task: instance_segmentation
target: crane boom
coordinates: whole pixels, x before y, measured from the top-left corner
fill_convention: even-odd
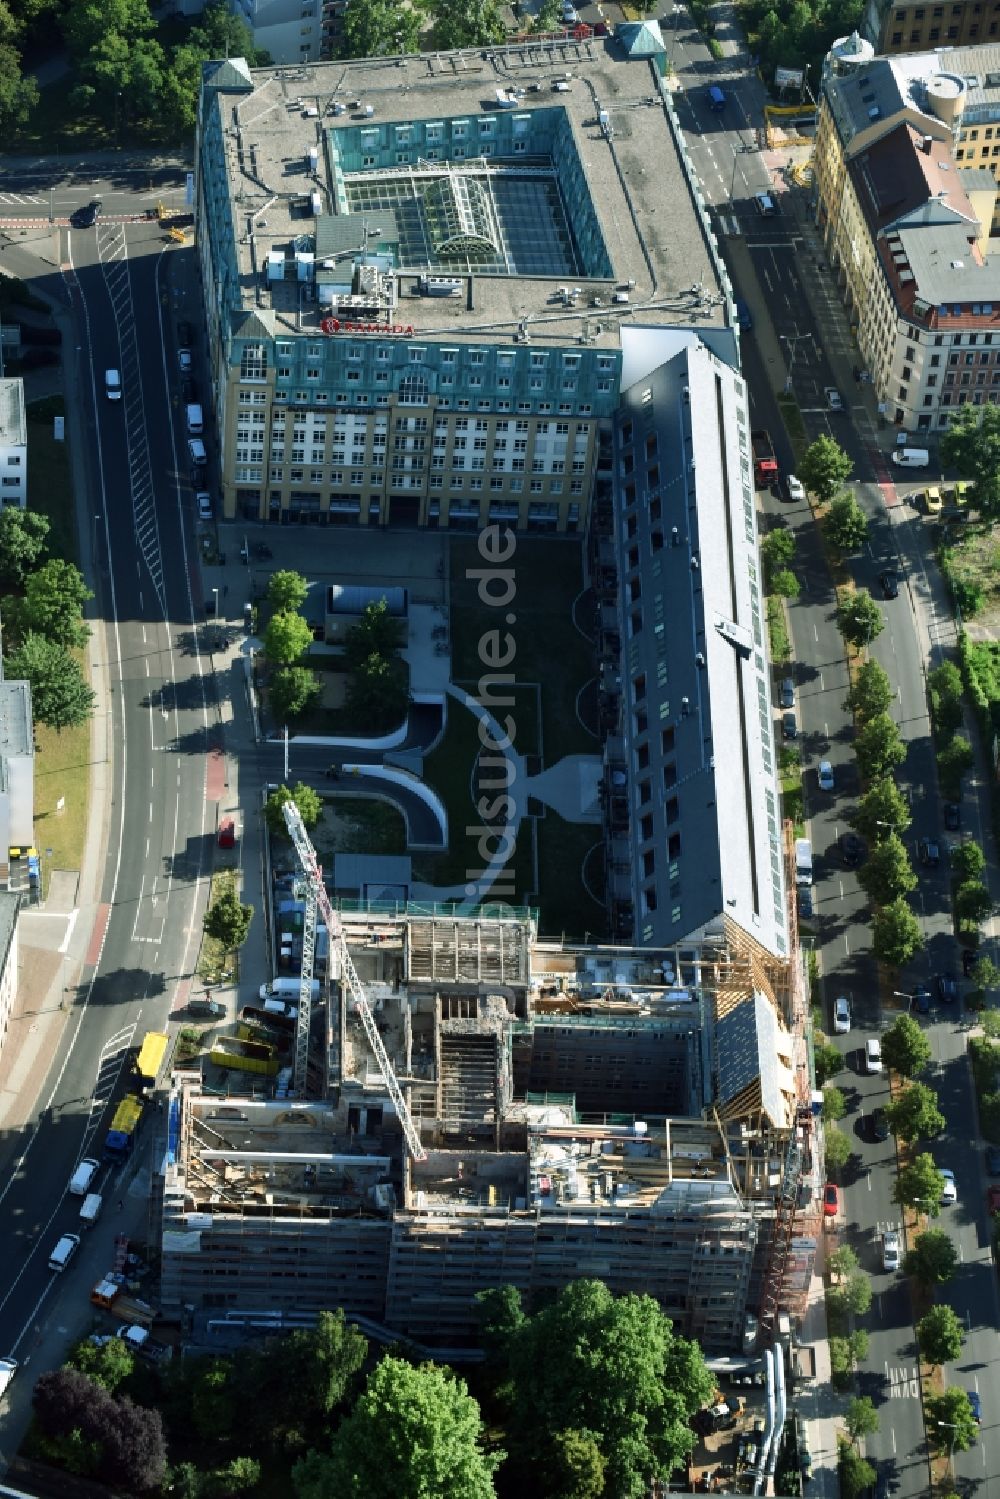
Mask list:
[[[335,948],[339,953],[342,975],[346,982],[400,1122],[409,1151],[415,1160],[424,1160],[426,1156],[408,1106],[377,1028],[364,988],[351,957],[340,917],[333,909],[323,881],[320,867],[297,805],[291,799],[283,805],[283,815],[304,875],[308,881],[329,936],[331,959]]]

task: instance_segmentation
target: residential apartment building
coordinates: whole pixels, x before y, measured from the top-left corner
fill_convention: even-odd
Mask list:
[[[825,66],[815,153],[817,215],[832,267],[852,316],[860,357],[869,369],[886,418],[908,431],[930,432],[948,427],[953,410],[967,401],[995,403],[1000,396],[1000,261],[989,248],[997,221],[996,168],[985,169],[982,152],[993,147],[978,136],[994,128],[980,123],[1000,102],[1000,74],[971,72],[989,61],[994,49],[872,60],[854,37],[834,47]]]
[[[0,505],[25,508],[27,501],[27,431],[23,381],[18,378],[0,378]]]
[[[313,1102],[203,1090],[200,1075],[177,1071],[170,1084],[166,1152],[153,1143],[162,1225],[161,1306],[181,1317],[199,1309],[215,1320],[261,1307],[273,1318],[300,1316],[335,1305],[440,1350],[476,1341],[475,1294],[486,1286],[514,1284],[529,1302],[581,1275],[598,1276],[617,1292],[643,1291],[656,1297],[682,1330],[713,1352],[742,1352],[774,1334],[780,1315],[801,1316],[817,1244],[823,1161],[810,1101],[801,969],[761,957],[744,938],[647,951],[539,944],[527,912],[491,920],[426,913],[417,915],[343,914],[357,970],[379,1014],[379,1029],[421,1140],[421,1155],[407,1153],[382,1074],[357,1015],[333,984],[326,1097]]]
[[[600,641],[606,731],[603,797],[612,930],[625,940],[658,947],[675,940],[704,940],[734,922],[768,953],[787,957],[789,942],[783,844],[746,386],[725,344],[691,334],[634,337],[623,329],[626,386],[614,424],[612,506],[594,518],[599,539],[594,569],[601,606],[613,616]]]
[[[487,55],[417,56],[255,73],[239,59],[207,66],[199,111],[196,210],[218,427],[223,509],[227,518],[315,524],[475,528],[496,521],[527,532],[584,533],[600,447],[620,398],[623,328],[724,327],[730,299],[655,57],[633,58],[595,38],[565,36],[498,48]]]
[[[979,46],[1000,39],[1000,4],[993,0],[951,0],[944,4],[928,4],[921,0],[867,0],[859,30],[879,53],[890,54]]]

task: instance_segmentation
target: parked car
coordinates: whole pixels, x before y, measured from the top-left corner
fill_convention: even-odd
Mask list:
[[[801,919],[807,920],[812,918],[814,914],[813,892],[811,886],[798,886],[797,891],[798,911]]]
[[[939,999],[944,1003],[954,1003],[959,997],[958,983],[951,973],[945,973],[937,976],[936,982]]]
[[[818,784],[820,790],[829,793],[834,791],[834,775],[831,762],[828,760],[822,760],[819,764],[817,774]]]
[[[823,1202],[824,1215],[830,1217],[836,1216],[839,1210],[839,1190],[836,1184],[830,1182],[824,1187]]]
[[[940,862],[940,849],[937,842],[927,837],[919,838],[917,847],[919,860],[926,867],[936,867]]]
[[[102,201],[99,197],[87,204],[75,210],[71,216],[70,222],[73,227],[85,228],[94,227],[100,215],[102,207]]]
[[[792,677],[787,677],[781,680],[780,689],[780,702],[781,708],[786,710],[794,708],[794,682]]]
[[[924,492],[924,502],[926,511],[930,515],[940,515],[943,503],[940,488],[936,486],[929,486]]]
[[[207,491],[197,491],[196,498],[199,519],[203,521],[211,521],[213,514],[213,510],[211,496]]]
[[[949,831],[956,831],[960,829],[961,825],[961,810],[959,804],[955,802],[945,802],[943,811],[945,826]]]
[[[190,372],[193,364],[191,350],[184,348],[178,349],[178,366],[183,375]]]
[[[782,716],[782,729],[784,740],[795,740],[798,734],[796,717],[794,712],[785,712]]]
[[[199,403],[198,386],[196,379],[191,375],[184,375],[181,381],[181,400],[184,405],[195,404]]]
[[[954,1205],[957,1201],[957,1188],[953,1171],[946,1168],[938,1168],[943,1179],[943,1186],[940,1201],[942,1205]]]
[[[868,1073],[882,1073],[883,1067],[880,1038],[874,1037],[866,1040],[864,1049],[865,1069]]]
[[[989,1214],[993,1215],[1000,1212],[1000,1186],[994,1185],[988,1188],[987,1197],[987,1206]]]
[[[871,1118],[871,1131],[873,1139],[877,1142],[884,1142],[889,1138],[890,1132],[888,1117],[885,1108],[880,1106],[873,1111]]]
[[[193,329],[191,323],[186,320],[179,320],[177,324],[177,333],[179,346],[191,349],[193,342]]]
[[[825,390],[825,395],[829,409],[834,412],[839,413],[843,413],[845,408],[842,398],[838,390],[834,387],[827,387]]]
[[[737,321],[740,327],[749,332],[753,326],[753,322],[751,310],[746,301],[738,298],[735,303],[735,308]]]
[[[987,1147],[985,1158],[987,1172],[991,1175],[1000,1176],[1000,1146],[992,1145]]]
[[[834,1003],[834,1033],[839,1034],[848,1034],[851,1028],[851,1010],[849,1002],[846,996],[838,996]]]
[[[852,868],[857,866],[863,861],[866,851],[864,842],[859,836],[851,832],[844,832],[837,842],[845,865]]]
[[[788,500],[792,502],[802,502],[806,500],[806,492],[805,487],[800,479],[794,474],[789,474],[786,479],[786,488]]]
[[[923,986],[918,986],[913,992],[911,999],[911,1007],[917,1010],[921,1014],[928,1014],[931,1006],[931,995],[929,989]]]
[[[898,597],[899,591],[899,578],[897,572],[893,569],[885,569],[878,575],[884,599],[892,600]]]

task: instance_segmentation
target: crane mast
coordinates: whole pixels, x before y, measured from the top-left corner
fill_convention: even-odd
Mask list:
[[[342,979],[346,983],[398,1117],[411,1156],[418,1161],[427,1157],[377,1027],[364,988],[351,957],[340,917],[333,909],[324,884],[320,867],[297,805],[290,799],[283,806],[283,815],[307,884],[306,917],[304,925],[303,958],[303,992],[310,1001],[317,909],[328,931],[331,961],[335,950],[339,955]],[[300,1024],[297,1031],[296,1080],[298,1085],[298,1033],[305,1030],[306,1047],[308,1043],[308,1027],[302,1027],[300,999]],[[307,957],[311,929],[311,950]],[[305,1063],[303,1062],[302,1079],[304,1084]],[[310,905],[313,912],[311,924],[309,917]],[[305,977],[307,966],[309,973],[308,983]]]

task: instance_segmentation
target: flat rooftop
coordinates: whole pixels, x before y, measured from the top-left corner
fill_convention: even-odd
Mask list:
[[[724,324],[724,303],[654,66],[647,60],[629,60],[614,38],[562,38],[483,51],[251,70],[252,93],[212,92],[208,73],[206,107],[219,111],[242,304],[246,310],[271,310],[295,333],[315,332],[324,313],[323,290],[342,289],[356,260],[397,281],[390,323],[413,328],[415,339],[480,341],[586,342],[618,347],[620,325]],[[267,265],[304,256],[297,275],[270,276]],[[429,275],[458,283],[429,296],[419,278]],[[303,294],[313,265],[319,298]],[[219,77],[233,83],[233,68]]]

